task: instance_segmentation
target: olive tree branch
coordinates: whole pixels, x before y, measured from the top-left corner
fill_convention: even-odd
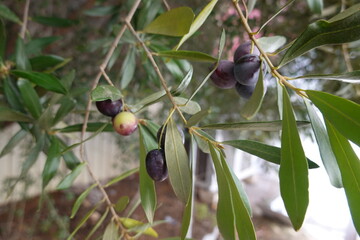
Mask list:
[[[160,80],[160,82],[175,110],[177,111],[184,122],[186,125],[187,121],[181,111],[175,101],[174,98],[168,88],[166,81],[163,76],[157,64],[152,55],[152,54],[144,42],[144,41],[141,40],[139,36],[135,30],[132,26],[130,22],[126,20],[125,22],[128,28],[133,35],[141,45],[143,48],[146,54],[152,65]]]
[[[23,39],[25,39],[26,29],[27,29],[28,17],[29,8],[30,4],[30,0],[26,0],[24,10],[23,21],[20,33],[20,37]]]
[[[89,164],[86,164],[88,172],[90,176],[94,181],[104,197],[106,203],[112,215],[120,229],[124,239],[131,239],[131,236],[128,235],[127,230],[121,223],[120,218],[116,212],[110,199],[104,188],[101,184],[98,178],[96,177]],[[91,87],[91,91],[95,89],[98,84],[101,77],[103,74],[111,86],[112,82],[108,78],[104,70],[108,64],[111,57],[126,29],[125,23],[115,38],[103,61],[99,67],[99,70],[93,82]],[[85,136],[86,131],[90,113],[91,105],[92,102],[90,96],[89,97],[86,108],[84,120],[81,133],[81,141],[83,141]],[[133,5],[126,18],[126,21],[131,21],[131,20],[141,1],[142,0],[136,0]],[[84,147],[84,142],[80,146],[80,161],[88,163],[88,161],[85,156]]]
[[[243,13],[242,12],[237,2],[237,0],[232,0],[232,2],[240,18],[242,24],[249,36],[250,40],[254,43],[269,66],[271,70],[271,74],[276,78],[278,79],[279,83],[293,90],[299,95],[304,97],[308,97],[307,96],[302,90],[297,88],[293,85],[288,82],[286,77],[285,77],[280,73],[278,72],[278,68],[274,66],[267,53],[262,49],[254,35],[258,34],[258,32],[253,32],[249,25],[247,20]]]

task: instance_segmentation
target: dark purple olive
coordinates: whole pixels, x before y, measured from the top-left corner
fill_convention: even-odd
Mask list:
[[[235,63],[242,57],[248,54],[254,54],[258,56],[261,54],[256,46],[253,47],[253,52],[251,52],[251,48],[252,46],[251,41],[248,41],[240,45],[239,46],[236,50],[234,54],[234,63]]]
[[[238,82],[235,86],[235,88],[238,94],[242,97],[246,99],[249,99],[252,95],[254,91],[255,87],[255,85],[243,85],[239,83]]]
[[[236,82],[234,74],[234,63],[231,61],[225,60],[221,60],[219,63],[217,68],[210,77],[215,86],[219,88],[226,89],[232,88],[235,86]]]
[[[167,127],[165,126],[164,132],[162,129],[163,129],[163,126],[161,126],[158,131],[157,134],[157,142],[160,143],[160,147],[161,149],[165,149],[165,141],[166,131]],[[182,141],[184,145],[185,139],[185,138],[183,130],[178,126],[177,125],[178,131],[179,131],[182,138]],[[161,132],[163,131],[163,133],[161,136]]]
[[[258,79],[259,71],[261,63],[259,56],[254,54],[248,54],[242,57],[241,57],[237,63],[235,63],[234,70],[234,74],[236,79],[240,84],[247,85],[255,85]]]
[[[96,104],[97,109],[103,114],[107,116],[113,117],[117,115],[118,113],[122,111],[123,101],[120,99],[113,101],[110,99],[106,99],[108,100],[101,101],[97,101]]]
[[[167,166],[166,163],[164,150],[160,149],[156,149],[149,151],[146,156],[146,169],[148,174],[154,181],[159,182],[163,181],[167,178],[168,174]]]

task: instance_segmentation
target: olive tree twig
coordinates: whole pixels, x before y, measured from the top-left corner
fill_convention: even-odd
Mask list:
[[[145,51],[147,56],[151,63],[160,80],[161,84],[174,108],[177,111],[184,122],[186,125],[187,120],[186,120],[178,106],[175,101],[172,95],[160,70],[152,55],[152,54],[146,45],[140,38],[137,33],[132,26],[130,22],[126,20],[125,22],[127,26],[130,31],[141,45]]]
[[[23,20],[21,29],[20,33],[20,37],[23,39],[25,39],[25,36],[27,27],[28,19],[28,15],[30,4],[30,0],[26,0],[24,10]]]
[[[127,231],[120,221],[120,218],[116,212],[110,199],[104,188],[102,186],[98,178],[96,177],[89,164],[86,164],[88,172],[90,176],[94,181],[104,197],[106,203],[117,224],[121,230],[122,234],[125,239],[132,239],[127,233]],[[107,75],[104,70],[108,64],[111,57],[126,29],[126,25],[124,24],[120,31],[116,36],[114,40],[103,61],[99,67],[99,70],[93,82],[91,87],[91,91],[96,88],[102,75],[104,75],[107,80]],[[81,133],[81,141],[83,142],[85,135],[89,118],[91,106],[91,99],[89,95],[89,97],[86,108],[84,120]],[[136,0],[133,5],[126,18],[127,21],[131,21],[131,20],[141,1],[142,0]],[[84,142],[80,146],[80,160],[83,162],[89,163],[88,162],[85,156],[84,147]],[[111,85],[112,83],[110,80],[109,84]]]

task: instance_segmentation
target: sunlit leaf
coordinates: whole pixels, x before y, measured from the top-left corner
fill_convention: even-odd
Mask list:
[[[350,210],[354,225],[358,233],[360,233],[360,204],[359,206],[360,198],[360,161],[347,139],[339,133],[333,125],[325,119],[327,129],[329,136],[331,145],[341,172],[342,181]]]
[[[191,25],[189,32],[181,38],[180,42],[178,44],[175,48],[175,50],[178,50],[182,44],[196,32],[203,24],[212,11],[215,6],[217,2],[217,0],[212,0],[206,5],[196,17]]]
[[[331,148],[328,135],[324,126],[320,118],[315,111],[309,100],[304,99],[309,117],[311,122],[314,133],[319,149],[322,161],[329,177],[330,181],[332,185],[338,188],[342,187],[342,183],[341,176],[338,164],[337,165],[336,159]]]
[[[0,122],[6,121],[11,122],[32,122],[33,120],[30,116],[14,110],[10,108],[0,106]]]
[[[182,142],[182,138],[174,121],[173,121],[171,117],[167,126],[165,142],[165,153],[170,181],[173,189],[176,195],[183,203],[187,203],[190,196],[191,190],[191,176],[188,156],[185,148]]]
[[[33,16],[32,19],[34,21],[41,24],[53,27],[70,27],[75,25],[79,23],[79,21],[66,18],[53,17],[41,16]]]
[[[74,218],[74,217],[78,211],[81,205],[85,199],[89,194],[93,188],[97,186],[97,185],[98,184],[94,183],[83,192],[82,192],[76,200],[73,206],[70,218]]]
[[[39,97],[34,89],[32,85],[28,80],[24,79],[19,79],[17,82],[19,90],[25,106],[32,116],[36,119],[40,117],[42,112],[42,108]]]
[[[360,146],[360,105],[356,103],[351,101],[328,93],[318,91],[308,90],[306,92],[310,99],[321,112],[326,119],[343,135],[355,143]]]
[[[323,9],[323,0],[307,0],[308,5],[310,9],[313,13],[321,14]]]
[[[281,149],[277,147],[250,140],[232,140],[228,141],[225,141],[221,143],[228,145],[229,145],[236,148],[256,156],[265,160],[276,164],[280,164],[281,160]],[[319,166],[314,162],[307,158],[309,168],[318,168]]]
[[[109,99],[110,99],[113,101],[120,99],[122,96],[121,91],[117,88],[113,86],[109,85],[98,85],[91,93],[91,100],[94,101],[103,101]]]
[[[198,112],[192,116],[187,120],[187,127],[190,127],[195,125],[199,122],[210,113],[210,110],[208,109],[204,109],[206,110],[202,110]]]
[[[105,188],[110,186],[128,177],[129,176],[133,175],[133,174],[138,172],[139,170],[139,168],[135,168],[133,169],[129,169],[131,170],[126,171],[120,175],[114,178],[107,183],[103,186]]]
[[[170,51],[163,51],[155,53],[153,54],[160,57],[165,57],[177,59],[183,59],[191,61],[215,63],[217,59],[205,53],[200,52],[196,51],[192,51],[184,50],[173,51],[169,50]]]
[[[189,30],[194,18],[194,14],[191,8],[187,7],[177,7],[179,8],[174,8],[160,15],[153,21],[148,25],[147,25],[143,31],[147,33],[159,34],[163,35],[174,36],[182,36],[189,32]]]
[[[360,70],[358,70],[351,72],[347,72],[340,74],[323,74],[317,75],[319,74],[308,75],[296,77],[295,79],[317,79],[334,80],[351,83],[360,83]]]
[[[221,166],[221,162],[219,153],[215,149],[212,144],[208,143],[212,159],[214,164],[216,175],[217,182],[218,186],[218,201],[216,214],[218,227],[220,232],[224,239],[235,239],[235,228],[234,226],[235,222],[233,206],[230,187],[227,181],[224,171],[223,167]]]
[[[67,240],[72,240],[74,235],[78,232],[78,231],[87,221],[90,217],[95,211],[98,207],[98,205],[97,205],[94,207],[89,211],[85,214],[85,215],[79,222],[76,226],[72,233],[68,236]]]
[[[112,220],[107,226],[104,232],[102,239],[105,240],[118,240],[119,238],[119,232],[117,224]]]
[[[282,197],[285,207],[295,230],[298,230],[302,226],[308,205],[309,199],[308,186],[309,188],[308,177],[308,166],[303,148],[302,147],[300,137],[297,128],[295,118],[288,93],[285,87],[283,87],[283,124],[281,138],[281,159],[279,173],[281,198]]]
[[[147,173],[145,160],[147,152],[158,147],[153,135],[143,126],[139,123],[140,145],[140,152],[139,156],[140,162],[140,169],[139,171],[140,175],[139,179],[141,203],[144,211],[149,222],[152,224],[153,220],[156,207],[157,201],[154,182]]]
[[[47,158],[45,164],[42,174],[42,188],[44,189],[55,175],[57,172],[60,163],[61,151],[60,144],[58,139],[54,137],[51,138],[51,143],[47,154]]]
[[[144,223],[131,218],[120,218],[121,223],[128,229],[135,229],[136,227],[140,227],[146,224],[144,224]],[[158,233],[152,228],[151,227],[147,227],[144,231],[142,231],[143,234],[151,236],[156,238],[158,237]],[[139,228],[138,232],[140,230]]]
[[[179,106],[180,110],[189,114],[195,114],[202,110],[201,109],[200,105],[196,102],[192,101],[188,101],[188,99],[180,97],[174,97],[175,103]]]
[[[274,52],[283,46],[286,42],[286,38],[282,36],[271,36],[269,37],[262,37],[258,39],[257,40],[260,46],[265,52],[269,52],[270,53]]]
[[[0,17],[1,17],[8,20],[12,21],[19,24],[21,23],[21,21],[16,14],[9,9],[6,5],[2,4],[0,4]]]
[[[324,20],[319,20],[309,25],[307,28],[296,40],[289,48],[281,60],[279,64],[280,67],[284,65],[299,56],[314,48],[327,44],[337,44],[351,42],[360,39],[360,13],[359,8],[360,4],[357,4],[357,6],[352,6],[358,11],[350,11],[350,14],[340,13],[342,17],[336,17],[336,16],[328,21]]]
[[[242,130],[257,131],[255,130],[264,131],[277,131],[281,130],[282,126],[282,121],[278,120],[274,120],[276,121],[260,122],[245,122],[223,123],[219,123],[211,124],[203,126],[200,126],[201,129],[214,129],[233,130]],[[310,122],[304,121],[296,121],[297,127],[305,127],[310,126]]]
[[[0,154],[0,158],[11,152],[15,147],[19,145],[19,144],[24,138],[27,134],[28,132],[22,129],[21,129],[9,139],[7,143],[3,148]],[[0,106],[0,120],[2,116],[3,118],[3,114]]]
[[[260,70],[258,80],[255,87],[254,91],[250,98],[246,103],[241,110],[241,115],[246,119],[251,119],[256,115],[260,108],[265,94],[266,92],[266,86],[264,86],[263,73],[264,72]],[[262,69],[263,63],[264,62],[261,62],[260,69]]]
[[[75,168],[67,175],[64,177],[58,185],[57,188],[59,190],[63,190],[68,188],[71,187],[74,181],[79,175],[84,167],[85,167],[85,163],[81,163]]]

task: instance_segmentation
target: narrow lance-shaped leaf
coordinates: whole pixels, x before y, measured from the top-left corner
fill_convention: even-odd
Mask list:
[[[262,37],[258,39],[257,40],[260,46],[265,52],[269,52],[270,53],[274,52],[284,45],[286,42],[286,38],[282,36],[271,36],[269,37]]]
[[[196,17],[191,25],[191,26],[188,33],[182,37],[180,41],[176,47],[175,46],[175,50],[178,50],[182,44],[196,32],[203,24],[212,11],[216,4],[218,0],[212,0],[206,5]]]
[[[204,62],[208,62],[212,63],[216,62],[216,58],[212,57],[212,56],[202,52],[194,51],[182,50],[174,51],[168,50],[170,51],[161,51],[153,54],[160,57],[165,57],[177,59],[182,59],[191,61]]]
[[[351,101],[328,93],[318,91],[308,90],[307,89],[306,93],[310,99],[321,112],[326,119],[343,135],[355,143],[360,147],[360,105],[356,103]]]
[[[119,239],[118,227],[115,223],[114,221],[110,221],[110,222],[107,226],[104,232],[103,238],[101,239],[106,240],[115,240]]]
[[[14,22],[20,24],[21,22],[21,21],[16,14],[9,9],[6,5],[2,4],[0,4],[0,17],[2,17],[6,19]]]
[[[282,121],[280,120],[274,120],[276,121],[258,122],[243,122],[225,123],[221,123],[209,124],[204,126],[200,126],[200,128],[205,129],[212,129],[233,130],[240,130],[257,131],[255,130],[262,131],[280,131],[282,127]],[[306,121],[296,121],[297,127],[304,127],[309,126],[310,122]]]
[[[114,130],[111,124],[110,123],[102,122],[91,122],[87,124],[86,132],[97,132],[100,128],[104,128],[101,130],[104,132],[113,132]],[[74,124],[76,125],[72,125],[59,129],[55,129],[55,131],[63,133],[80,132],[82,131],[83,124]]]
[[[40,117],[42,112],[42,108],[39,97],[34,89],[32,85],[28,80],[24,79],[19,79],[17,83],[25,106],[32,116],[36,119]]]
[[[280,164],[281,160],[281,148],[250,140],[232,140],[228,141],[224,141],[223,144],[229,145],[236,148],[263,159],[269,162],[276,164]],[[318,168],[319,166],[314,162],[307,158],[309,168]]]
[[[18,70],[14,70],[10,72],[18,77],[27,79],[33,83],[50,91],[56,92],[57,93],[66,94],[67,90],[61,82],[54,76],[50,74],[38,72],[26,71]]]
[[[210,113],[210,110],[209,109],[205,109],[203,110],[202,110],[191,116],[187,121],[187,127],[190,127],[195,125],[199,122]]]
[[[168,170],[170,181],[173,189],[176,195],[183,203],[187,203],[190,196],[191,190],[191,176],[189,164],[189,160],[184,146],[182,143],[182,138],[172,118],[171,117],[167,126],[165,142],[165,154]]]
[[[76,200],[73,206],[70,218],[74,218],[74,217],[79,209],[81,205],[85,199],[89,194],[93,188],[97,186],[97,184],[95,183],[90,186],[84,191],[82,192]]]
[[[22,129],[21,129],[14,135],[11,138],[3,148],[0,154],[0,158],[4,156],[10,152],[19,144],[21,140],[23,140],[25,136],[26,136],[28,132]],[[1,114],[0,112],[0,116],[2,116],[2,112]],[[1,109],[0,111],[1,112]]]
[[[128,52],[123,63],[121,70],[121,78],[120,82],[121,88],[122,89],[126,88],[133,78],[135,72],[136,62],[136,51],[135,47],[131,47]]]
[[[334,17],[328,21],[324,20],[319,20],[309,25],[306,30],[302,33],[290,47],[286,52],[279,64],[280,67],[284,65],[299,56],[314,48],[327,44],[337,44],[351,42],[360,39],[360,4],[356,4],[350,9],[343,11],[345,12],[338,14],[342,17]]]
[[[189,114],[195,114],[200,111],[201,111],[201,109],[200,105],[196,102],[192,101],[188,101],[188,99],[180,97],[174,97],[174,100],[175,102],[178,106],[180,110]]]
[[[31,70],[31,65],[28,58],[26,53],[24,41],[22,38],[18,37],[16,41],[15,59],[16,61],[16,69],[23,70]]]
[[[21,112],[16,111],[10,108],[4,107],[0,107],[0,122],[8,121],[9,122],[30,122],[34,120],[29,116]]]
[[[0,61],[1,63],[1,59],[5,57],[4,56],[6,45],[6,30],[5,25],[1,18],[0,19]]]
[[[186,75],[182,80],[178,87],[173,93],[174,95],[182,93],[187,87],[191,81],[193,74],[193,68],[190,64],[190,69]]]
[[[55,115],[55,116],[52,121],[52,125],[54,125],[60,121],[65,117],[74,109],[76,105],[76,101],[75,100],[71,98],[65,97],[60,102],[60,106]]]
[[[225,173],[221,163],[219,154],[214,147],[209,141],[208,144],[215,169],[218,186],[218,199],[217,210],[216,214],[218,227],[220,232],[222,236],[225,240],[230,240],[235,239],[235,228],[234,226],[235,222],[233,205],[231,195],[230,187],[227,181]]]
[[[342,183],[341,176],[338,164],[337,165],[336,159],[331,148],[328,135],[324,126],[324,125],[312,106],[309,100],[304,99],[310,120],[311,120],[312,127],[319,149],[322,161],[329,177],[332,185],[338,188],[342,187]]]
[[[307,0],[308,5],[312,12],[314,13],[321,14],[321,13],[323,9],[323,0]]]
[[[53,17],[41,16],[35,16],[31,18],[33,19],[32,20],[41,24],[53,27],[70,27],[77,24],[79,21],[66,18]]]
[[[42,185],[43,189],[45,188],[50,181],[55,175],[58,169],[60,161],[61,154],[61,150],[59,141],[56,137],[52,137],[51,142],[51,144],[48,151],[48,155],[45,164],[42,174]]]
[[[26,112],[24,106],[24,105],[22,102],[22,98],[20,97],[20,93],[14,82],[8,77],[6,77],[3,81],[3,86],[4,96],[5,96],[7,101],[12,109],[25,113]]]
[[[227,179],[231,193],[233,207],[233,211],[235,216],[235,227],[240,240],[241,239],[256,240],[256,236],[253,224],[250,217],[251,212],[248,200],[246,195],[242,188],[242,187],[234,173],[232,172],[227,164],[225,159],[222,153],[220,153],[220,159],[222,166],[224,170],[224,173]]]
[[[191,8],[187,7],[179,7],[170,10],[160,15],[148,25],[144,28],[143,32],[171,36],[182,36],[189,32],[189,30],[194,18],[194,14]]]
[[[166,94],[165,90],[161,90],[159,91],[154,93],[144,98],[138,102],[134,105],[130,106],[130,108],[133,112],[137,112],[139,111],[145,107],[161,100]]]
[[[105,100],[110,99],[113,101],[120,99],[122,96],[121,91],[117,88],[113,86],[109,85],[99,85],[101,86],[97,86],[91,93],[91,100],[94,101],[101,101]]]
[[[58,184],[57,189],[59,190],[63,190],[68,188],[71,187],[74,181],[79,175],[84,167],[85,167],[85,163],[81,163],[75,168],[67,175],[64,177],[62,181]]]
[[[342,73],[340,74],[316,74],[301,76],[296,77],[295,79],[318,79],[333,80],[351,83],[360,83],[360,70],[356,70],[356,71]]]
[[[347,139],[339,133],[339,132],[326,118],[325,121],[330,140],[331,145],[341,172],[342,180],[351,214],[353,221],[355,227],[359,235],[360,233],[360,174],[360,161]]]
[[[264,96],[266,92],[266,86],[264,86],[263,73],[262,68],[263,70],[263,64],[265,64],[261,61],[258,79],[253,93],[250,98],[242,109],[241,111],[241,115],[246,119],[252,119],[260,109]]]
[[[153,222],[154,215],[156,207],[157,201],[155,189],[155,185],[153,181],[149,176],[146,169],[146,165],[145,160],[147,152],[157,147],[157,144],[153,137],[145,127],[139,124],[140,152],[140,168],[139,172],[140,176],[140,192],[141,204],[143,208],[149,222]]]
[[[288,93],[285,87],[283,85],[283,124],[281,138],[281,159],[279,173],[281,195],[287,212],[295,230],[299,230],[303,223],[308,205],[309,199],[308,186],[309,188],[308,177],[308,167],[304,151],[302,147],[300,137],[297,128],[295,118]]]

